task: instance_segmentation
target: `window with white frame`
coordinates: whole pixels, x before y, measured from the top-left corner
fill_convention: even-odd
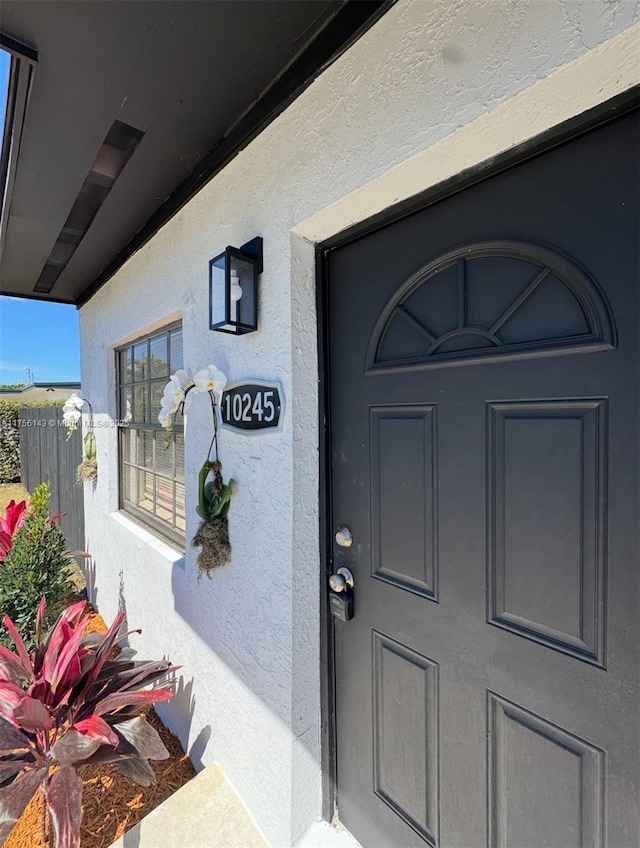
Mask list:
[[[170,375],[183,366],[182,330],[180,325],[174,325],[135,341],[117,351],[118,390],[118,417],[122,423],[119,434],[120,508],[178,545],[184,546],[185,520],[184,439],[182,417],[177,415],[173,431],[169,433],[160,426],[158,419],[163,392]]]

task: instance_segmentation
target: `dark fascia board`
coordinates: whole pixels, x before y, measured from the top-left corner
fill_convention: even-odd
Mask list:
[[[0,257],[2,253],[7,228],[14,182],[28,100],[32,87],[33,75],[38,59],[38,54],[34,49],[0,32],[0,48],[11,55],[6,106],[0,152]]]
[[[345,0],[343,5],[316,37],[286,69],[264,94],[198,164],[187,179],[167,198],[146,223],[80,296],[76,305],[79,309],[108,281],[131,256],[141,248],[212,179],[225,167],[311,84],[319,76],[395,4],[396,0]]]
[[[20,42],[14,39],[10,36],[4,33],[0,32],[0,48],[11,54],[35,64],[38,60],[38,54],[35,49]]]

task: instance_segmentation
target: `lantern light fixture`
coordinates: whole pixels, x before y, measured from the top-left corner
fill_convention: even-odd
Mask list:
[[[254,332],[258,329],[257,315],[258,301],[258,276],[263,271],[263,238],[257,237],[238,248],[228,246],[224,252],[209,261],[209,313],[211,330],[238,335]]]

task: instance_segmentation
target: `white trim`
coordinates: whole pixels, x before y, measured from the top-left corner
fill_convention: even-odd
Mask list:
[[[183,314],[182,310],[176,310],[141,327],[114,342],[110,342],[108,346],[110,349],[116,351],[122,347],[126,347],[139,340],[142,341],[160,331],[166,330],[175,329],[172,325],[182,322]]]
[[[619,35],[587,52],[492,110],[482,115],[445,138],[394,167],[389,171],[297,225],[292,232],[296,237],[315,243],[321,242],[393,205],[408,199],[468,169],[491,159],[640,84],[640,24],[636,24]]]
[[[109,513],[109,519],[115,522],[124,528],[129,533],[138,540],[153,549],[165,559],[168,565],[181,565],[184,560],[184,552],[161,539],[150,530],[134,520],[122,510]]]

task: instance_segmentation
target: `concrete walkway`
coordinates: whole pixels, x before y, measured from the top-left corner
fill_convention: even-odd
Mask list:
[[[142,821],[114,843],[110,848],[269,848],[240,799],[216,765],[211,765],[150,813]]]

